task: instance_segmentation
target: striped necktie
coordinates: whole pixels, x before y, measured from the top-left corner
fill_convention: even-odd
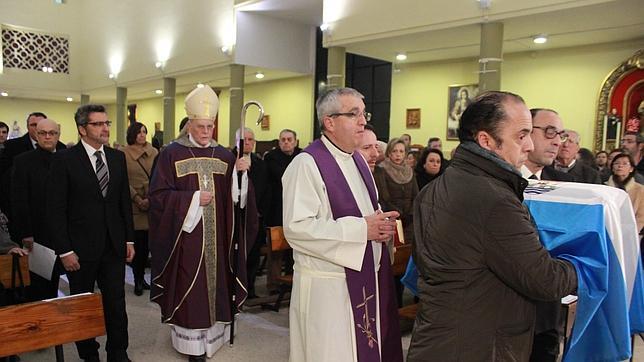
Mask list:
[[[101,158],[102,152],[97,150],[94,155],[96,156],[96,173],[102,195],[105,197],[107,193],[107,188],[109,181],[108,169],[107,169],[106,165],[103,161],[102,156]]]

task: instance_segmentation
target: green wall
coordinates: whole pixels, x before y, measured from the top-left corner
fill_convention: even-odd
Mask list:
[[[61,135],[60,140],[64,143],[73,142],[77,142],[77,132],[73,116],[80,103],[74,102],[66,102],[48,101],[33,99],[27,99],[7,97],[0,97],[0,120],[8,124],[11,130],[14,121],[17,121],[20,127],[21,134],[27,133],[26,120],[29,113],[36,112],[42,112],[61,125]]]
[[[540,107],[553,108],[559,112],[564,122],[565,127],[577,130],[582,138],[582,147],[592,148],[594,124],[599,91],[605,78],[622,62],[644,47],[644,39],[627,42],[509,54],[505,55],[502,67],[502,89],[519,94],[525,99],[529,107]],[[460,60],[400,65],[401,71],[393,74],[390,137],[396,137],[403,133],[410,133],[413,143],[425,144],[429,137],[437,136],[443,139],[443,148],[448,151],[457,146],[458,141],[445,142],[448,101],[448,85],[478,83],[478,65],[475,59],[462,59]],[[405,113],[407,108],[421,108],[421,129],[405,129]]]

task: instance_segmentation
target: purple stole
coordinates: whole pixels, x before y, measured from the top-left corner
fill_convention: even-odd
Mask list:
[[[367,241],[361,269],[357,271],[345,267],[346,278],[353,314],[357,354],[359,362],[394,361],[402,361],[402,350],[397,307],[393,284],[393,277],[387,248],[383,244],[378,275],[378,282],[380,313],[380,326],[376,325],[376,281],[372,245],[372,241]],[[319,138],[302,151],[313,156],[326,188],[329,199],[334,220],[348,216],[363,217],[361,212],[346,180],[340,168],[330,152]],[[374,210],[378,209],[376,190],[370,171],[362,156],[354,152],[352,157],[360,173],[368,191]],[[382,341],[378,341],[378,330],[379,328]],[[378,343],[380,343],[382,356],[379,355]]]

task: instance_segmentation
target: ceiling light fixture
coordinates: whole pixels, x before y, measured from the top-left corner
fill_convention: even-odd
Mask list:
[[[204,84],[200,83],[198,83],[197,86],[197,88],[203,88],[204,86]]]
[[[160,95],[164,92],[160,89],[156,89],[154,92],[155,94]]]
[[[233,46],[225,45],[220,48],[220,49],[225,55],[229,56],[231,55],[233,50]]]
[[[44,72],[47,73],[51,73],[53,72],[53,68],[52,67],[44,66],[40,69]]]
[[[407,55],[404,53],[400,53],[396,54],[396,60],[401,61],[405,61],[407,59]]]
[[[115,79],[116,77],[117,76],[113,73],[109,73],[108,77],[110,78],[108,79]]]
[[[327,32],[325,31],[329,30],[330,26],[328,23],[324,23],[319,26],[321,27],[319,27],[322,32]]]
[[[164,62],[160,61],[158,61],[155,63],[155,67],[159,69],[163,67],[164,66]]]
[[[9,95],[8,93],[3,91],[4,92],[0,92],[0,96],[4,97],[8,97]]]
[[[536,44],[543,44],[547,42],[548,40],[548,39],[547,35],[543,34],[540,34],[533,37],[533,42]]]
[[[67,97],[66,100],[68,102],[72,102],[73,100],[73,98],[71,97]]]
[[[265,76],[266,75],[262,72],[256,72],[255,77],[258,79],[263,79]]]

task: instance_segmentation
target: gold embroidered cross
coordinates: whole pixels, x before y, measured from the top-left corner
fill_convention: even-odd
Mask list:
[[[378,343],[378,342],[371,328],[371,322],[375,322],[375,318],[370,318],[367,303],[370,299],[374,298],[374,294],[367,296],[366,291],[364,285],[362,289],[363,295],[363,302],[356,306],[357,309],[364,307],[364,313],[362,317],[363,322],[364,326],[357,322],[357,326],[367,338],[369,347],[374,349],[374,345]]]

